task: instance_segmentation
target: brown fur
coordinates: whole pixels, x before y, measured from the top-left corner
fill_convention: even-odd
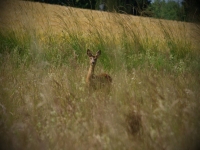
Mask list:
[[[95,54],[97,55],[93,55],[89,49],[87,51],[87,55],[89,56],[90,60],[90,65],[86,79],[86,82],[89,87],[89,88],[96,89],[108,87],[110,87],[111,83],[112,83],[112,79],[111,76],[105,73],[104,73],[97,75],[94,74],[94,71],[97,60],[101,53],[101,51],[99,51]]]

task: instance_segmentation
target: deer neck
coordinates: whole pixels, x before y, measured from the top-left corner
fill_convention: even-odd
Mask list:
[[[94,71],[95,65],[90,65],[89,70],[87,76],[87,81],[90,82],[90,81],[94,75]]]

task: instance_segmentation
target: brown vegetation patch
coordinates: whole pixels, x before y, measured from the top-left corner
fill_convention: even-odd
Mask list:
[[[133,111],[131,112],[128,114],[127,113],[126,120],[126,121],[128,125],[128,132],[133,135],[136,135],[141,129],[142,125],[142,121],[141,116],[140,114]]]

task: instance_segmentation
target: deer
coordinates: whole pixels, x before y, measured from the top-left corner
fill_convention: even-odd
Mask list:
[[[89,89],[97,90],[98,89],[102,89],[102,88],[106,90],[110,90],[110,85],[111,87],[112,80],[111,76],[105,73],[99,74],[100,75],[95,75],[94,72],[97,61],[97,60],[101,54],[101,50],[98,50],[94,56],[91,51],[88,48],[87,50],[87,54],[90,60],[90,65],[87,75],[86,80],[87,86],[88,84]]]

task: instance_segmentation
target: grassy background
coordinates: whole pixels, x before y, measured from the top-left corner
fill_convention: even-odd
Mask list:
[[[85,10],[37,3],[5,1],[1,10],[0,55],[0,132],[1,148],[6,149],[131,149],[199,149],[200,132],[199,95],[200,87],[199,26],[194,24],[145,18],[119,14]],[[102,50],[102,54],[99,59],[96,68],[96,73],[107,72],[113,77],[113,84],[110,94],[104,93],[99,90],[93,93],[88,93],[85,84],[85,79],[89,66],[89,62],[86,52],[87,47],[93,51]]]

